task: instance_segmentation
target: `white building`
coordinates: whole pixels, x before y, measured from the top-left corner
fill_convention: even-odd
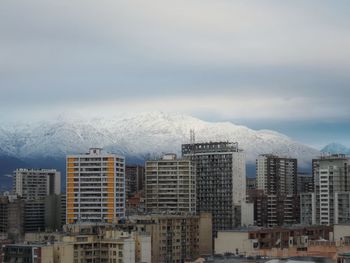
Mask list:
[[[313,160],[313,171],[315,187],[315,196],[316,200],[314,204],[316,213],[316,224],[327,225],[331,225],[337,223],[350,223],[349,204],[350,180],[350,157],[340,154],[337,155],[323,156],[318,159]]]
[[[73,223],[81,221],[100,222],[117,222],[117,220],[125,217],[125,158],[114,154],[104,153],[100,148],[90,148],[89,153],[78,155],[71,155],[67,156],[67,207],[66,218],[68,223]]]
[[[61,177],[60,173],[54,169],[17,169],[14,173],[13,190],[15,194],[25,199],[24,212],[24,232],[33,231],[44,230],[46,226],[45,221],[45,198],[54,195],[59,195],[61,191]]]
[[[313,159],[314,193],[305,193],[300,195],[300,209],[301,223],[306,224],[317,224],[324,225],[343,224],[350,223],[350,157],[340,154],[334,155],[323,156],[318,159]]]
[[[60,172],[54,169],[17,169],[14,173],[14,187],[13,189],[14,193],[27,200],[32,200],[43,199],[47,196],[53,194],[59,195],[61,191],[61,177]]]

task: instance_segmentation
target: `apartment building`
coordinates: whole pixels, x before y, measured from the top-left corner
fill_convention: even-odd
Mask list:
[[[193,214],[196,213],[196,178],[195,167],[192,161],[188,159],[177,159],[175,154],[168,154],[163,156],[161,160],[147,161],[145,167],[146,172],[145,173],[145,206],[147,212],[160,213],[189,213]]]
[[[69,263],[79,263],[83,262],[91,263],[95,262],[104,263],[151,263],[151,237],[149,234],[118,230],[115,225],[104,223],[84,223],[80,224],[74,224],[65,226],[64,232],[39,232],[26,234],[24,244],[5,245],[3,256],[6,262],[15,262],[16,259],[22,262]]]
[[[242,202],[245,202],[246,194],[246,182],[245,155],[242,150],[238,148],[238,143],[224,142],[210,142],[206,143],[194,143],[182,145],[182,156],[188,158],[193,161],[196,166],[197,207],[197,212],[208,212],[213,214],[213,233],[215,237],[218,230],[231,229],[236,225],[234,212],[236,206],[240,206]]]
[[[36,200],[40,199],[43,200],[47,196],[53,194],[59,195],[61,191],[61,177],[60,172],[54,169],[17,169],[14,173],[14,177],[13,192],[17,195],[26,200]]]
[[[150,233],[152,240],[152,247],[151,252],[152,258],[152,262],[161,262],[166,263],[183,262],[193,260],[197,258],[201,255],[211,255],[213,251],[212,248],[212,233],[211,229],[212,225],[212,216],[208,213],[202,213],[198,215],[153,215],[135,216],[130,219],[138,231]]]
[[[301,251],[306,257],[309,243],[313,241],[319,241],[320,239],[324,241],[329,240],[333,237],[333,227],[327,226],[295,226],[293,227],[283,227],[263,228],[253,227],[233,230],[219,231],[218,236],[215,240],[215,253],[221,254],[228,253],[232,253],[247,256],[251,256],[264,255],[268,251],[279,251],[282,253],[287,252],[289,248],[295,248],[294,252]]]
[[[53,263],[53,245],[39,244],[34,245],[32,244],[9,244],[4,246],[1,257],[3,263],[17,262],[25,262],[46,263]]]
[[[262,206],[267,208],[267,217],[261,221],[259,226],[269,227],[295,224],[299,222],[299,203],[297,183],[297,159],[289,158],[284,158],[270,154],[264,154],[259,156],[256,162],[257,185],[257,189],[262,190],[266,198],[263,198],[259,195],[255,196],[260,200],[266,202],[266,204],[261,204]],[[256,203],[259,205],[261,203],[250,200]]]
[[[53,195],[59,195],[61,191],[61,176],[60,172],[54,169],[21,169],[14,170],[13,190],[14,194],[25,201],[24,210],[24,232],[35,231],[42,231],[46,229],[45,218],[45,199]]]
[[[303,193],[310,193],[314,192],[314,182],[313,177],[311,174],[305,173],[298,173],[297,180],[297,190],[298,194]]]
[[[314,193],[305,194],[303,199],[301,199],[300,206],[303,207],[311,206],[312,210],[312,214],[308,213],[306,209],[301,210],[301,217],[306,219],[304,220],[308,222],[312,222],[312,224],[329,225],[341,223],[350,223],[349,199],[350,191],[350,157],[342,154],[336,154],[332,155],[325,155],[313,160]]]
[[[125,158],[117,155],[103,152],[101,148],[91,148],[88,153],[79,155],[71,155],[67,156],[67,182],[66,189],[67,193],[66,220],[68,224],[87,221],[92,222],[115,222],[125,217]]]
[[[125,172],[126,184],[126,193],[127,197],[131,197],[135,195],[137,193],[143,190],[144,190],[145,173],[145,169],[143,166],[139,165],[127,165],[126,168]]]

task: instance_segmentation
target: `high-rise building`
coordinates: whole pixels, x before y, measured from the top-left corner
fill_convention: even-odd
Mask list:
[[[262,198],[259,195],[259,199],[267,202],[267,205],[262,204],[262,207],[267,207],[267,219],[261,222],[263,226],[274,227],[272,226],[289,225],[294,224],[299,222],[299,204],[297,192],[297,159],[289,158],[282,158],[278,156],[269,154],[264,154],[259,156],[256,162],[257,176],[257,189],[262,190],[264,194],[268,198]]]
[[[13,192],[25,201],[24,210],[24,232],[37,231],[42,231],[46,229],[45,218],[45,200],[48,196],[55,195],[59,195],[61,191],[61,173],[54,169],[18,169],[14,171]]]
[[[314,187],[313,176],[309,174],[305,173],[299,173],[297,179],[297,190],[298,194],[303,193],[310,193],[314,192]]]
[[[167,263],[193,261],[201,255],[212,255],[213,250],[212,237],[212,233],[211,229],[212,225],[212,217],[210,213],[202,213],[198,215],[154,215],[136,216],[130,219],[134,221],[137,228],[142,230],[151,235],[152,243],[151,256],[152,254],[152,262],[162,262]]]
[[[238,148],[238,143],[224,142],[210,142],[208,143],[191,143],[182,145],[182,155],[193,161],[196,166],[197,202],[197,212],[210,212],[213,216],[213,233],[215,237],[218,230],[232,229],[236,225],[234,212],[236,206],[240,206],[242,202],[245,202],[246,194],[246,180],[245,155],[242,150]]]
[[[257,175],[257,189],[263,189],[265,194],[276,195],[282,194],[283,195],[288,194],[293,195],[297,195],[297,159],[289,158],[282,158],[278,156],[269,154],[264,154],[259,156],[256,163]]]
[[[131,197],[133,196],[144,189],[145,171],[144,167],[140,165],[127,165],[126,168],[125,172],[126,184],[126,193],[127,197]]]
[[[349,206],[350,200],[350,157],[341,154],[322,156],[318,159],[313,160],[314,192],[314,193],[305,194],[303,199],[301,199],[300,206],[303,207],[312,207],[312,211],[311,213],[304,209],[301,210],[301,217],[305,218],[305,222],[312,222],[312,224],[330,225],[344,223],[350,223],[350,210]]]
[[[46,196],[53,194],[60,194],[61,190],[61,177],[60,172],[54,169],[17,169],[14,173],[14,181],[13,190],[15,194],[26,200],[32,200],[45,199]]]
[[[66,217],[66,198],[65,194],[61,194],[59,195],[52,195],[48,196],[45,200],[45,222],[46,230],[49,231],[49,230],[54,231],[61,230],[64,225],[65,225]]]
[[[125,217],[125,158],[114,154],[105,153],[99,148],[91,148],[88,153],[79,155],[71,155],[67,156],[67,173],[66,198],[67,202],[66,211],[66,222],[69,224],[83,221],[98,222],[114,222]]]
[[[196,213],[196,178],[195,167],[192,161],[188,159],[177,159],[175,154],[168,154],[163,156],[163,158],[159,160],[149,161],[146,162],[145,171],[145,201],[146,211],[150,212],[159,213],[165,212],[172,213]]]
[[[246,178],[246,189],[249,190],[256,189],[256,178]]]

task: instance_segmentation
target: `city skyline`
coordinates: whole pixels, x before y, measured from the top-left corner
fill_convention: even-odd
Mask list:
[[[269,2],[253,1],[248,3],[244,1],[178,1],[174,2],[154,0],[144,3],[140,1],[133,2],[109,1],[84,3],[64,1],[56,2],[37,0],[28,3],[2,1],[2,14],[0,18],[0,34],[3,40],[0,44],[0,77],[1,95],[0,120],[37,119],[64,111],[69,112],[81,111],[86,116],[97,109],[104,115],[114,111],[123,112],[164,111],[185,113],[209,121],[229,121],[257,129],[273,129],[284,133],[304,143],[318,147],[334,141],[350,146],[347,131],[350,127],[349,117],[350,107],[346,100],[350,96],[349,77],[350,55],[347,48],[350,41],[349,34],[348,2],[339,0],[331,3],[315,1]]]

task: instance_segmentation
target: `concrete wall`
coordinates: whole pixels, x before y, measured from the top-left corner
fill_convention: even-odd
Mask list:
[[[123,262],[126,263],[135,263],[135,241],[131,238],[124,240],[123,253]]]
[[[246,231],[218,231],[218,236],[215,240],[215,254],[223,254],[227,252],[234,253],[236,253],[237,249],[239,254],[244,254],[251,248],[247,248],[247,244],[249,236],[249,233]]]
[[[54,263],[53,256],[53,246],[50,245],[50,246],[41,247],[40,249],[41,251],[41,262],[44,263]]]
[[[250,226],[254,225],[254,203],[250,203],[242,202],[241,205],[241,226]]]
[[[54,258],[54,263],[73,263],[74,259],[74,249],[73,244],[57,243],[55,244],[54,245],[54,252],[53,250]]]
[[[213,247],[212,226],[212,217],[211,213],[202,213],[200,214],[199,227],[199,254],[202,255],[212,255],[213,253]]]
[[[339,241],[341,238],[344,242],[345,238],[346,237],[350,237],[350,224],[336,224],[338,225],[334,225],[334,241]]]
[[[151,236],[147,235],[141,235],[139,236],[138,237],[138,241],[140,245],[140,262],[147,263],[151,263],[152,255],[151,256],[152,245],[151,240]]]

